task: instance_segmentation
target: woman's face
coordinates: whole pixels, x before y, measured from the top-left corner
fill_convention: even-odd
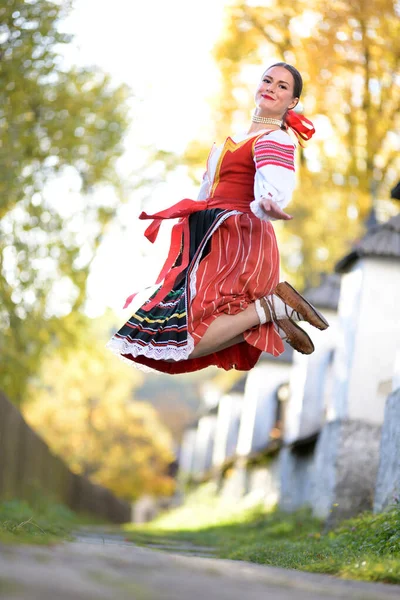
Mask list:
[[[256,109],[256,114],[264,116],[268,116],[278,118],[282,118],[287,109],[291,109],[295,107],[299,99],[294,96],[294,79],[291,73],[285,68],[278,65],[267,70],[264,74],[255,94]]]

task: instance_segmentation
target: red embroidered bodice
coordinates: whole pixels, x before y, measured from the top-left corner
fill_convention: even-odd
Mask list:
[[[145,236],[153,243],[156,239],[162,220],[166,219],[179,218],[180,220],[172,229],[170,250],[166,261],[159,275],[156,283],[164,282],[161,288],[150,302],[143,306],[143,310],[148,311],[167,295],[172,289],[176,279],[189,263],[189,222],[188,217],[192,214],[206,209],[219,208],[226,210],[235,210],[251,214],[250,204],[254,198],[254,180],[256,168],[253,157],[253,149],[256,141],[266,133],[264,132],[258,136],[253,136],[236,144],[229,136],[226,140],[218,162],[210,197],[204,200],[197,200],[185,199],[166,209],[152,215],[142,212],[138,219],[153,219],[151,223],[145,232]],[[127,299],[124,309],[128,306],[136,294],[134,294]],[[182,259],[179,265],[174,264],[181,253]],[[182,235],[184,242],[182,247]]]
[[[227,138],[217,165],[210,197],[208,201],[208,207],[212,208],[216,207],[223,208],[236,209],[242,212],[250,212],[249,204],[254,200],[254,180],[256,168],[254,161],[254,145],[260,136],[255,136],[238,143],[236,143],[229,137]]]

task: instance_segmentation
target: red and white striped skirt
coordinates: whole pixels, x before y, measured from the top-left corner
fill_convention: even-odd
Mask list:
[[[137,311],[110,341],[108,346],[123,358],[136,364],[172,374],[195,371],[213,365],[225,369],[251,370],[263,351],[278,357],[284,350],[282,341],[272,323],[257,326],[245,332],[243,342],[207,356],[192,359],[188,357],[213,321],[223,314],[236,315],[257,299],[271,293],[279,281],[279,252],[272,224],[261,220],[252,214],[229,210],[209,209],[190,215],[190,243],[190,263],[184,275],[167,297],[148,312],[144,309]]]

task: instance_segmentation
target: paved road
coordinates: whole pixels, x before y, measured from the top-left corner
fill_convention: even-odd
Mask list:
[[[0,599],[5,600],[126,600],[293,600],[328,600],[338,598],[346,599],[377,600],[400,598],[400,586],[390,586],[338,580],[328,576],[310,574],[234,561],[167,553],[135,546],[119,536],[79,534],[77,541],[49,547],[0,545]]]

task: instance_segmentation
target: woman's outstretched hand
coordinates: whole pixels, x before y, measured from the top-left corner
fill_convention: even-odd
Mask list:
[[[279,220],[292,220],[294,217],[286,213],[272,200],[267,198],[262,198],[261,202],[261,206],[265,213],[271,218]]]

